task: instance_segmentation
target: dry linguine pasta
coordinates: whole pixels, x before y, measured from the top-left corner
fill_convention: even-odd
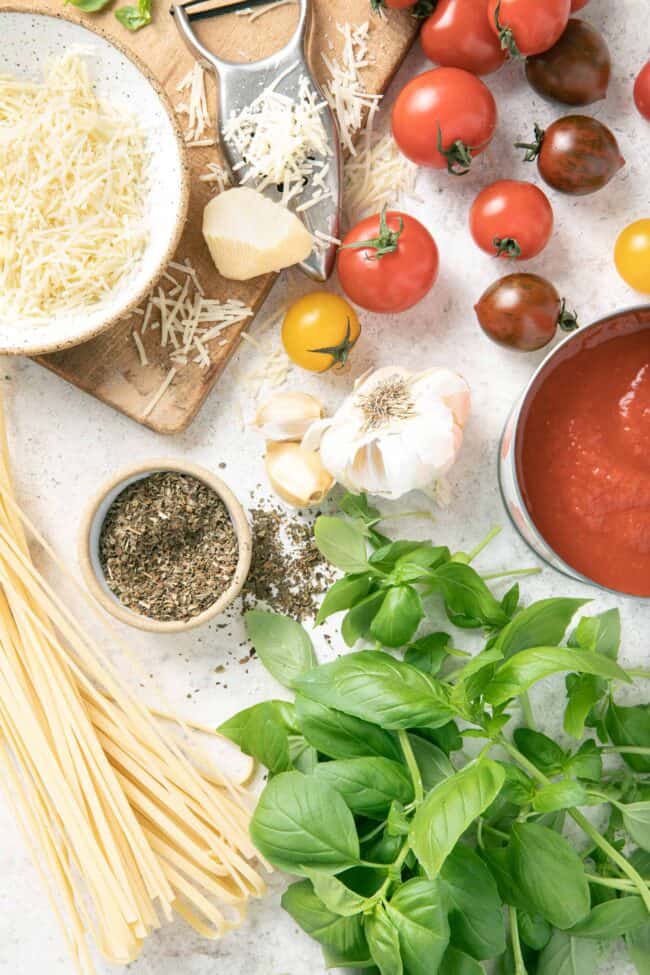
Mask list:
[[[242,921],[248,898],[265,892],[248,831],[249,812],[245,790],[216,771],[194,761],[119,680],[107,660],[31,562],[23,524],[28,523],[13,497],[4,419],[0,416],[0,778],[41,877],[79,972],[89,975],[94,971],[88,933],[107,960],[125,965],[137,956],[145,937],[176,912],[203,936],[216,939]]]

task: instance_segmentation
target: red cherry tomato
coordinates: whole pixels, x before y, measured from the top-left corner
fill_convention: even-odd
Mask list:
[[[485,0],[439,0],[434,13],[424,23],[421,34],[422,47],[427,57],[439,65],[461,68],[479,75],[492,73],[503,65],[508,53],[502,49],[499,39],[491,29],[485,13]]]
[[[563,33],[568,21],[571,10],[571,0],[488,0],[488,17],[491,27],[500,38],[503,45],[515,56],[528,56],[541,53],[553,46]]]
[[[553,228],[553,211],[545,193],[532,183],[512,180],[500,180],[487,187],[478,194],[470,210],[470,230],[477,245],[491,255],[526,260],[538,255],[547,244]]]
[[[469,170],[472,158],[485,150],[495,131],[497,120],[496,102],[485,84],[469,72],[453,67],[441,67],[423,73],[406,85],[399,95],[393,108],[392,121],[393,133],[400,150],[416,164],[437,168],[447,168],[450,173],[461,174]]]
[[[589,0],[571,0],[571,12],[573,13],[581,9],[586,6]]]
[[[650,61],[648,61],[637,77],[634,87],[634,99],[638,110],[644,118],[650,121]]]
[[[346,235],[338,257],[338,269],[341,286],[348,297],[356,304],[370,311],[384,313],[402,312],[416,304],[429,292],[437,279],[439,263],[438,249],[430,233],[420,222],[406,214],[394,211],[387,212],[386,207],[381,215],[376,215],[360,222]]]

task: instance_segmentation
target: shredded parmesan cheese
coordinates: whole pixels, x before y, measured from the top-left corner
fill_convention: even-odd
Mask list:
[[[263,192],[268,186],[277,186],[281,193],[281,202],[286,206],[293,200],[300,197],[307,186],[318,189],[319,184],[314,177],[320,176],[320,188],[325,193],[323,172],[332,153],[320,114],[327,105],[318,99],[316,91],[306,76],[299,78],[297,97],[293,99],[277,90],[282,81],[299,67],[297,63],[286,70],[248,106],[224,122],[224,138],[242,159],[234,168],[240,174],[241,182]]]
[[[369,92],[364,85],[361,73],[373,63],[368,51],[369,23],[365,22],[355,28],[348,23],[336,26],[343,39],[344,45],[341,61],[330,57],[323,51],[322,56],[331,77],[325,88],[325,94],[338,121],[341,140],[344,149],[351,155],[355,154],[354,138],[367,124],[371,124],[382,100],[382,95]]]
[[[205,71],[197,61],[191,70],[180,82],[177,86],[177,91],[189,97],[189,102],[182,101],[176,104],[175,108],[177,113],[186,117],[185,139],[187,144],[191,147],[211,146],[216,144],[215,138],[205,138],[206,133],[210,132],[211,124],[209,115],[205,82]]]
[[[90,308],[108,297],[126,276],[135,270],[147,244],[149,229],[145,211],[148,159],[144,135],[124,108],[97,98],[83,60],[71,50],[47,66],[43,83],[33,83],[0,74],[0,145],[3,153],[0,168],[0,319],[20,319],[41,322],[59,315]]]
[[[344,171],[344,211],[348,223],[352,223],[362,216],[380,212],[385,204],[395,204],[401,197],[408,196],[415,199],[418,168],[400,152],[390,132],[384,134],[376,133],[369,125],[356,148],[356,154],[347,160]]]

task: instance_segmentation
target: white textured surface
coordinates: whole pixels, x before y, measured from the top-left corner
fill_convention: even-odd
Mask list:
[[[504,532],[482,559],[492,569],[530,565],[536,562],[509,526],[499,500],[496,478],[497,441],[509,407],[541,356],[507,353],[485,339],[473,319],[472,305],[485,287],[509,266],[495,263],[475,248],[466,229],[466,211],[478,188],[503,175],[535,179],[536,168],[522,164],[511,143],[530,134],[534,120],[544,123],[564,113],[561,107],[546,104],[528,90],[520,68],[513,64],[488,81],[500,104],[501,120],[495,143],[467,178],[451,180],[441,173],[424,174],[420,181],[423,203],[412,209],[433,231],[441,250],[441,277],[426,303],[399,318],[364,316],[365,332],[354,358],[354,375],[375,364],[446,365],[463,372],[473,388],[474,409],[460,463],[452,475],[454,498],[449,510],[437,513],[435,523],[401,525],[409,533],[433,531],[435,538],[456,547],[471,547],[494,523],[504,524]],[[260,443],[251,431],[242,434],[239,407],[251,410],[236,374],[251,367],[254,351],[246,344],[223,377],[193,427],[183,436],[167,442],[125,419],[25,360],[4,360],[2,368],[19,493],[23,503],[60,552],[75,569],[75,539],[81,508],[100,483],[120,465],[168,452],[209,466],[228,465],[220,472],[246,504],[263,476]],[[592,111],[615,130],[629,165],[611,185],[597,196],[574,200],[549,193],[557,218],[556,234],[546,253],[528,266],[552,279],[587,321],[618,308],[643,302],[616,276],[611,255],[617,231],[631,220],[649,215],[650,129],[631,109],[632,75],[647,59],[647,0],[630,0],[614,6],[606,0],[593,0],[581,14],[605,31],[615,64],[609,98]],[[212,723],[279,691],[257,663],[240,667],[240,627],[210,627],[185,637],[154,638],[132,631],[127,638],[143,663],[145,692],[157,681],[183,715]],[[280,911],[278,900],[283,881],[278,878],[268,899],[252,906],[249,924],[220,944],[201,942],[179,924],[152,938],[132,972],[138,975],[324,975],[319,949]],[[0,804],[0,971],[4,975],[72,975],[73,970],[37,880],[7,810]],[[594,609],[619,605],[624,623],[624,662],[647,662],[650,604],[609,597],[595,600]],[[527,599],[555,594],[598,595],[548,570],[521,585]],[[332,407],[349,388],[350,376],[313,378],[295,374],[291,385],[319,393]],[[550,681],[534,700],[543,722],[559,709],[562,685]],[[401,76],[402,80],[426,66],[416,50]],[[616,955],[602,969],[622,975],[632,970]],[[423,507],[422,498],[408,499],[405,508]],[[214,667],[224,664],[226,673],[215,674]]]

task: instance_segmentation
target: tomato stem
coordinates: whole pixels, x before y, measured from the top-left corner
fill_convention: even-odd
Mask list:
[[[346,334],[342,342],[335,346],[307,350],[311,353],[318,354],[331,355],[334,361],[331,365],[341,367],[348,361],[350,352],[354,347],[356,340],[351,339],[351,322],[348,317],[347,322]]]
[[[459,139],[454,141],[449,148],[445,149],[443,145],[441,126],[438,124],[437,148],[439,152],[447,161],[447,169],[450,174],[455,175],[465,175],[470,171],[472,160],[471,150],[478,147],[469,147]]]
[[[414,6],[411,11],[412,16],[416,19],[425,19],[432,15],[436,9],[438,0],[419,0]]]
[[[399,240],[404,230],[404,220],[399,217],[399,230],[392,230],[388,225],[387,218],[388,204],[385,204],[380,215],[379,236],[368,240],[342,245],[340,249],[352,249],[356,250],[365,249],[375,251],[374,255],[369,256],[371,260],[378,260],[388,254],[394,253],[398,249]]]
[[[520,258],[521,254],[521,247],[516,239],[511,237],[506,237],[502,238],[496,237],[493,240],[493,244],[496,249],[496,257]]]
[[[519,148],[527,150],[523,160],[529,162],[535,160],[541,152],[545,131],[535,122],[534,131],[535,141],[531,143],[517,142],[514,144],[515,148]]]
[[[501,48],[506,51],[512,57],[519,60],[524,60],[524,56],[521,53],[517,45],[515,37],[512,29],[501,24],[499,16],[501,5],[501,0],[496,5],[494,16],[495,18],[495,23],[501,44]]]
[[[566,311],[566,300],[562,299],[558,321],[558,325],[563,331],[570,332],[579,328],[579,323],[576,311],[570,312]]]

